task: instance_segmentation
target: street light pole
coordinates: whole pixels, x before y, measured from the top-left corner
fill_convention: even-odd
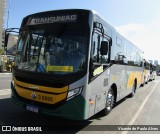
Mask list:
[[[11,0],[9,0],[8,6],[8,10],[7,19],[7,30],[8,28],[9,20],[10,10]]]
[[[8,29],[9,21],[10,12],[11,0],[8,0],[8,5],[7,18],[7,28],[5,29]],[[5,62],[4,58],[5,60],[6,56],[5,52],[4,52],[2,64],[2,71],[4,71],[6,66]]]

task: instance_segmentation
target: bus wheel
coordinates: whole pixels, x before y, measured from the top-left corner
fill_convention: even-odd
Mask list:
[[[132,91],[130,95],[130,97],[133,97],[136,91],[136,83],[134,82],[132,89]]]
[[[110,87],[108,94],[107,93],[106,104],[105,109],[102,110],[102,115],[104,115],[104,116],[109,114],[111,111],[115,103],[115,99],[114,90],[111,88]]]
[[[145,84],[145,77],[144,80],[142,84],[141,83],[142,88]]]

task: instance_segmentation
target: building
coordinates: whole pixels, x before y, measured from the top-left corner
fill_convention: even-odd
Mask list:
[[[2,49],[3,48],[3,43],[2,42],[4,42],[4,36],[3,35],[4,35],[3,32],[4,31],[4,17],[5,17],[6,0],[2,0],[0,1],[0,49]],[[3,34],[3,35],[2,35]]]
[[[150,63],[153,64],[153,60],[149,60]]]
[[[158,60],[154,60],[154,63],[157,67],[158,63]]]

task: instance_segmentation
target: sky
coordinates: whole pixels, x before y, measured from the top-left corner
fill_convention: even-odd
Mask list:
[[[8,28],[19,28],[21,24],[22,19],[26,16],[38,12],[51,10],[62,9],[67,9],[72,8],[77,9],[89,9],[97,11],[100,15],[104,18],[123,35],[137,46],[144,51],[144,57],[148,60],[158,60],[160,65],[160,41],[159,43],[160,37],[160,0],[7,0],[5,23],[4,27],[7,28],[7,24],[8,8],[9,10]]]

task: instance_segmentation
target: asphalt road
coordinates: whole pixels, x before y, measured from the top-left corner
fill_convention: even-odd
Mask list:
[[[160,98],[160,77],[157,77],[155,81],[150,82],[146,85],[145,86],[138,89],[134,97],[132,98],[127,97],[125,98],[117,104],[110,114],[104,117],[99,114],[98,114],[86,121],[76,121],[58,118],[51,116],[40,114],[36,114],[25,110],[12,103],[10,99],[10,92],[9,90],[5,90],[5,92],[2,96],[1,92],[4,89],[8,89],[10,84],[11,76],[11,75],[7,74],[9,75],[0,75],[0,125],[4,125],[33,126],[48,126],[54,127],[55,125],[59,125],[62,127],[59,129],[63,130],[65,125],[76,127],[76,129],[73,133],[87,134],[94,133],[99,134],[97,133],[108,134],[126,134],[149,133],[147,134],[154,133],[159,134],[160,132],[160,128],[159,131],[105,131],[105,127],[108,125],[144,125],[160,125],[160,102],[159,104]],[[71,133],[72,132],[64,130],[66,131],[65,132]]]

